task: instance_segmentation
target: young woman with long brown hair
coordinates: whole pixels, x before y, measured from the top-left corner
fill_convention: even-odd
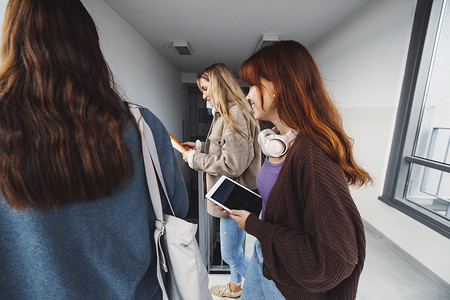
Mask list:
[[[264,48],[254,54],[241,65],[239,77],[251,87],[246,99],[251,102],[256,119],[272,122],[275,127],[261,132],[259,139],[263,152],[267,157],[257,177],[257,185],[263,200],[263,210],[259,217],[246,211],[233,210],[229,216],[242,228],[257,238],[253,255],[249,266],[241,300],[256,299],[355,299],[359,279],[365,259],[365,236],[362,220],[349,192],[348,184],[360,186],[371,181],[370,175],[355,163],[352,152],[352,142],[343,129],[341,118],[325,89],[317,65],[305,47],[294,41],[280,41]]]
[[[155,217],[148,193],[142,158],[140,154],[140,139],[133,116],[115,91],[113,78],[101,51],[96,26],[80,0],[9,0],[5,14],[2,37],[0,77],[0,266],[0,298],[15,299],[84,299],[89,298],[122,299],[142,298],[149,299],[161,299],[161,292],[156,277],[156,256],[152,233],[155,227]],[[177,216],[184,217],[188,206],[187,192],[170,143],[169,135],[160,121],[148,109],[141,109],[142,113],[154,134],[160,159],[164,161],[164,176],[173,207]]]

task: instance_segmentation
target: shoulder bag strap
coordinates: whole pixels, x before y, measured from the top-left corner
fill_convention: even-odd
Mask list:
[[[155,224],[156,226],[154,234],[155,244],[157,248],[157,278],[163,294],[163,299],[168,299],[167,293],[164,284],[161,271],[161,266],[165,272],[169,271],[167,265],[162,246],[162,242],[161,239],[165,229],[163,215],[161,199],[157,179],[157,175],[162,186],[173,214],[173,211],[164,182],[153,136],[150,128],[142,116],[137,106],[129,105],[131,112],[135,118],[142,136],[142,151],[148,188],[156,218]]]

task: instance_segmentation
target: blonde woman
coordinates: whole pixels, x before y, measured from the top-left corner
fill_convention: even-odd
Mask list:
[[[230,69],[224,63],[216,63],[205,69],[197,79],[198,88],[203,92],[203,98],[210,103],[213,108],[213,120],[205,142],[188,142],[184,144],[190,151],[184,153],[183,158],[193,169],[204,172],[204,178],[205,194],[223,174],[251,189],[256,190],[256,177],[261,165],[261,156],[260,147],[257,141],[257,137],[259,133],[259,126],[252,113],[249,104]],[[221,255],[224,261],[230,266],[231,282],[225,285],[212,287],[211,292],[214,296],[236,298],[241,296],[241,278],[245,276],[249,261],[241,247],[245,237],[245,232],[225,213],[208,201],[207,210],[210,215],[220,218]]]

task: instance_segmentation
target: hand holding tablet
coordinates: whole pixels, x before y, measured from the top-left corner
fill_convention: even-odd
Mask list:
[[[262,201],[261,196],[240,184],[229,178],[225,176],[222,176],[205,196],[207,199],[220,206],[224,209],[229,212],[233,209],[244,210],[255,213],[255,214],[259,215],[261,209]]]

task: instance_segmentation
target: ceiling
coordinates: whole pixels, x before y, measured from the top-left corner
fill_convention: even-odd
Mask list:
[[[225,62],[237,75],[240,64],[254,52],[263,34],[278,34],[281,39],[291,39],[299,41],[307,47],[311,45],[330,31],[370,0],[211,0],[103,0],[111,7],[141,35],[159,52],[165,57],[182,73],[199,73],[206,67],[215,62]],[[181,55],[170,45],[173,40],[187,40],[193,52],[191,56]]]

